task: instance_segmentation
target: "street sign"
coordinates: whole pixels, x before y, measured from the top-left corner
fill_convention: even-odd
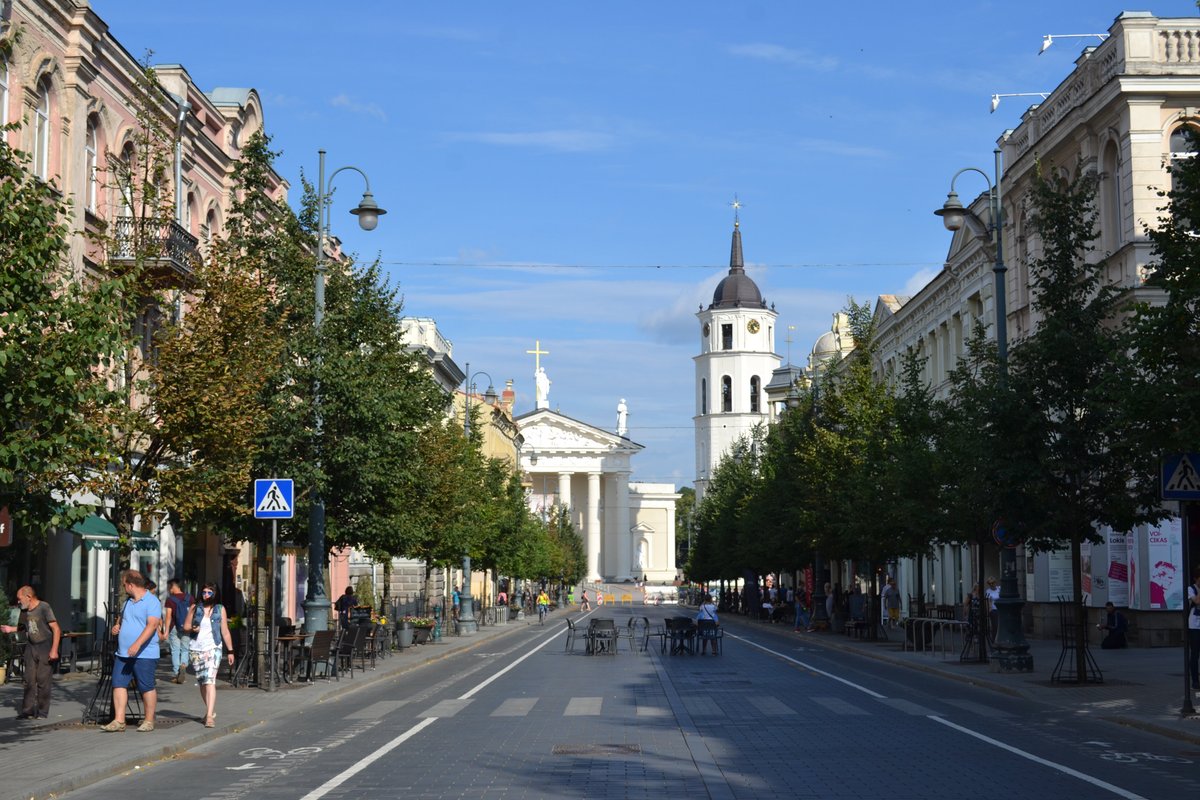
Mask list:
[[[0,547],[7,547],[12,545],[14,537],[13,536],[12,521],[8,506],[0,507]]]
[[[254,517],[260,519],[293,519],[294,496],[293,489],[293,481],[289,479],[276,478],[274,479],[256,479],[254,489]]]
[[[1011,548],[1015,548],[1020,542],[1020,538],[1007,529],[1004,520],[999,519],[994,522],[992,530],[993,537],[998,546]]]
[[[1182,453],[1164,459],[1162,463],[1161,480],[1161,495],[1164,500],[1200,500],[1200,453]]]

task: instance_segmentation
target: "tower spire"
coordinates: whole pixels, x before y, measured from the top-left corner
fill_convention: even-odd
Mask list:
[[[739,211],[742,205],[735,192],[735,200],[730,204],[734,211],[734,228],[732,236],[730,264],[730,274],[744,273],[744,266],[740,228]]]

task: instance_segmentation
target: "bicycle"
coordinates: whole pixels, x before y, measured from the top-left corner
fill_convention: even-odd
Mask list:
[[[543,604],[539,604],[537,608],[538,610],[538,617],[539,625],[544,625],[545,618],[548,613],[548,606]]]

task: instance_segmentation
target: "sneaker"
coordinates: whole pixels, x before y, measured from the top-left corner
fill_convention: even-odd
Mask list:
[[[181,666],[177,673],[173,679],[174,683],[179,684],[183,684],[186,679],[186,667]]]
[[[106,732],[123,732],[126,728],[126,724],[123,722],[114,720],[100,727],[100,730]]]
[[[150,732],[155,730],[155,722],[146,720],[142,722],[136,729],[139,732]]]

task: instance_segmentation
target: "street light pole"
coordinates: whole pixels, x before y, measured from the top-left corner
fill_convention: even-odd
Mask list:
[[[959,170],[952,178],[949,194],[943,207],[933,213],[942,217],[946,229],[957,231],[969,220],[980,222],[971,210],[962,206],[954,189],[956,179],[965,172],[977,172],[988,183],[990,219],[986,226],[994,243],[995,318],[999,379],[1003,388],[1007,382],[1007,323],[1005,265],[1003,255],[1003,210],[1001,200],[1001,150],[997,147],[994,151],[994,180],[980,168],[970,167]],[[1018,591],[1016,560],[1016,542],[1003,535],[1003,521],[998,519],[994,531],[1001,550],[1001,591],[997,602],[998,631],[994,649],[1000,670],[1004,672],[1033,672],[1033,658],[1024,636],[1021,616],[1024,603]],[[984,583],[981,576],[979,614],[982,626],[986,626],[987,611],[983,596]],[[983,575],[982,561],[983,545],[981,540],[979,575]],[[986,653],[985,645],[981,640],[981,653]]]
[[[471,560],[469,554],[464,554],[462,584],[459,597],[459,635],[474,635],[478,629],[478,624],[474,615],[473,600],[471,593]],[[494,388],[493,380],[488,372],[478,371],[471,373],[469,363],[467,361],[464,382],[464,434],[469,441],[471,430],[471,413],[470,408],[471,398],[475,390],[474,378],[480,375],[485,375],[490,383],[483,399],[490,405],[494,404],[498,398]]]
[[[318,185],[318,227],[314,305],[314,328],[319,337],[325,310],[325,242],[329,232],[329,208],[331,200],[333,178],[346,169],[358,172],[364,180],[365,190],[358,206],[349,212],[358,217],[360,227],[367,232],[377,227],[378,218],[387,212],[378,207],[370,190],[369,179],[361,169],[351,166],[342,167],[334,171],[325,182],[325,149],[319,151]],[[309,540],[309,560],[308,583],[304,606],[306,633],[326,630],[328,626],[330,603],[324,589],[325,541],[325,507],[319,486],[315,481],[310,489]],[[317,466],[319,467],[321,440],[323,429],[319,376],[314,385],[313,403]]]

